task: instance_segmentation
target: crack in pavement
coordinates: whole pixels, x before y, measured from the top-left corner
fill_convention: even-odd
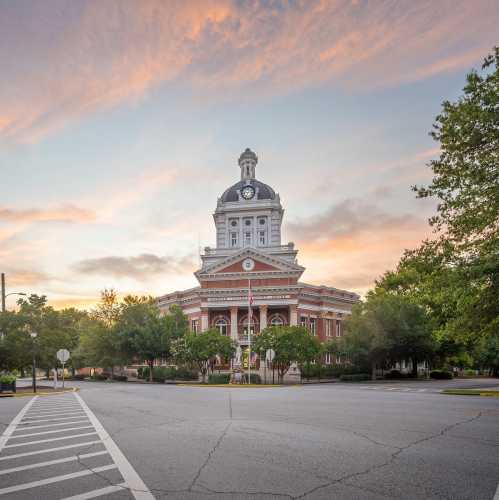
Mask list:
[[[298,496],[294,497],[294,500],[304,498],[321,489],[346,481],[350,479],[369,474],[374,471],[391,465],[398,457],[402,452],[406,451],[412,447],[417,445],[434,439],[442,436],[458,426],[473,422],[481,417],[483,413],[480,411],[478,414],[471,418],[466,419],[444,427],[442,430],[437,433],[415,441],[405,446],[398,449],[393,453],[391,455],[389,459],[383,463],[374,465],[363,471],[346,475],[334,480],[327,484],[318,486]]]
[[[212,449],[210,450],[206,459],[198,470],[191,483],[187,491],[193,491],[194,486],[198,480],[202,472],[207,465],[211,459],[213,455],[218,449],[229,430],[232,425],[232,422],[229,422],[220,436]]]

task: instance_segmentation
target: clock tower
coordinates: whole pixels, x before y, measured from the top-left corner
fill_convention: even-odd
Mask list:
[[[192,331],[202,332],[210,328],[216,328],[223,334],[229,336],[242,347],[248,345],[250,335],[257,334],[268,326],[295,325],[305,326],[322,340],[341,335],[341,322],[360,298],[354,293],[327,286],[317,286],[299,281],[305,269],[296,262],[298,252],[293,243],[281,244],[281,227],[284,213],[279,196],[272,187],[256,179],[255,171],[258,160],[257,155],[247,147],[239,157],[240,180],[225,190],[219,198],[213,215],[216,231],[216,246],[203,249],[201,268],[194,273],[199,283],[198,287],[168,294],[158,298],[159,307],[165,312],[173,304],[179,305],[188,317]],[[251,290],[251,317],[248,313],[250,286]]]

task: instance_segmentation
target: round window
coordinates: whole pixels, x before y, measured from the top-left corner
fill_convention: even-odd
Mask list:
[[[251,220],[246,220],[245,223],[246,226],[250,226],[251,224]]]
[[[265,218],[264,220],[263,218],[259,220],[259,223],[262,225],[264,225],[266,221],[265,222]]]
[[[232,227],[238,226],[237,225],[237,221],[233,220],[231,223]]]

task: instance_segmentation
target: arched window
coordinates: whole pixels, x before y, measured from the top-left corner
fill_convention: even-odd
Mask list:
[[[252,335],[253,335],[259,331],[257,318],[253,315],[252,314],[251,321],[251,325],[249,330],[248,329],[248,316],[246,315],[241,319],[240,324],[242,327],[242,335],[247,336],[250,329]]]
[[[270,319],[270,323],[269,321],[270,326],[275,327],[283,326],[284,325],[284,321],[281,315],[277,314],[274,314]]]
[[[224,318],[220,318],[215,321],[215,325],[214,325],[219,331],[221,335],[225,335],[225,337],[228,333],[228,323],[226,319]]]

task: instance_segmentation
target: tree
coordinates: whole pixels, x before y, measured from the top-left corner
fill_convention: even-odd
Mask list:
[[[499,376],[499,333],[482,339],[475,348],[475,358],[479,367],[484,370],[490,370],[492,376],[497,377]]]
[[[351,317],[347,319],[345,326],[346,331],[343,341],[343,348],[350,359],[361,367],[371,366],[373,381],[376,377],[376,367],[387,367],[396,362],[407,360],[412,360],[412,373],[416,378],[418,362],[429,360],[433,357],[435,345],[431,335],[427,314],[423,308],[404,297],[388,294],[383,289],[376,289],[369,293],[365,302],[357,305],[353,309]]]
[[[177,358],[180,360],[195,363],[198,367],[202,375],[203,382],[205,382],[210,363],[217,355],[227,359],[233,358],[236,348],[235,343],[228,337],[220,334],[219,329],[210,329],[199,334],[193,333],[188,334],[183,342],[177,344]]]
[[[464,352],[478,354],[476,347],[486,345],[487,338],[496,336],[499,313],[499,63],[499,48],[496,47],[483,64],[481,74],[473,70],[468,76],[462,96],[455,102],[444,101],[441,112],[436,118],[431,135],[439,144],[441,152],[439,158],[429,163],[434,176],[428,186],[413,186],[418,198],[435,198],[438,202],[436,214],[428,221],[435,229],[435,239],[425,241],[416,249],[405,253],[396,270],[385,274],[376,285],[389,293],[406,297],[424,308],[429,317],[434,338],[437,342],[437,357],[440,363],[457,359],[463,361]]]
[[[169,358],[171,354],[171,339],[169,335],[171,328],[168,317],[162,315],[153,298],[149,297],[135,297],[129,296],[124,299],[116,327],[120,340],[121,349],[131,357],[146,361],[149,367],[150,382],[152,381],[154,361],[159,358]]]
[[[254,350],[262,354],[268,349],[273,349],[275,353],[273,365],[278,371],[278,376],[281,383],[285,374],[289,369],[293,361],[300,365],[317,359],[322,351],[321,345],[319,341],[316,337],[311,336],[306,328],[299,326],[283,326],[281,327],[270,327],[263,330],[255,339]]]

